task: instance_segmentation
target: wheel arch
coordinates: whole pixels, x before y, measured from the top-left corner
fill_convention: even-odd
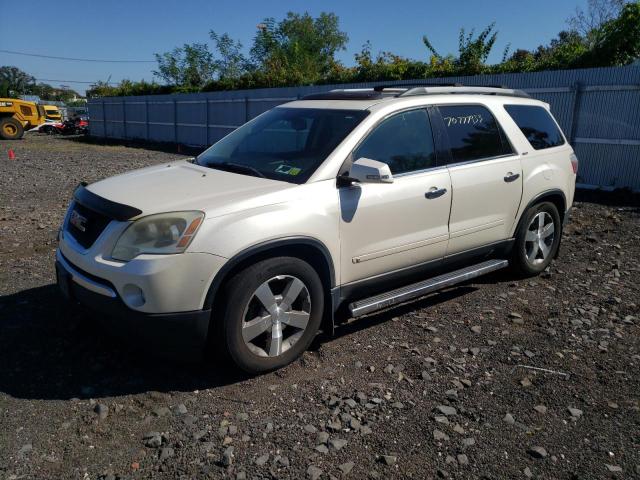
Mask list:
[[[565,215],[566,215],[567,205],[566,196],[562,190],[558,189],[552,189],[540,193],[533,198],[529,202],[522,211],[515,230],[514,231],[513,235],[516,236],[518,232],[522,227],[522,225],[526,212],[535,205],[546,201],[553,203],[557,209],[560,217],[561,225],[563,224]]]
[[[224,305],[223,290],[224,283],[237,272],[249,265],[259,261],[277,256],[286,256],[299,258],[309,263],[317,272],[321,280],[324,291],[325,305],[322,323],[322,328],[330,334],[333,334],[333,305],[331,293],[336,284],[334,263],[330,251],[322,242],[312,237],[297,236],[271,240],[248,247],[229,259],[215,276],[210,285],[206,296],[203,308],[212,310],[212,321],[209,330],[210,334],[216,329],[215,325],[222,323],[216,321],[215,312],[220,310],[214,305]]]

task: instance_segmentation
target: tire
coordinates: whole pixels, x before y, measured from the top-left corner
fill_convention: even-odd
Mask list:
[[[517,273],[527,277],[537,275],[546,269],[558,251],[562,232],[562,223],[556,206],[550,202],[543,202],[530,207],[525,213],[517,232],[511,260],[511,267]]]
[[[324,293],[322,283],[315,269],[301,259],[293,257],[276,257],[253,264],[238,273],[225,285],[226,306],[215,347],[226,354],[241,369],[250,374],[256,374],[270,371],[283,367],[296,359],[309,347],[320,327],[324,306]],[[287,312],[295,312],[295,317],[288,315]],[[286,298],[289,291],[293,300]]]
[[[0,138],[7,140],[16,140],[22,138],[24,131],[23,125],[18,121],[11,117],[7,117],[0,119]]]

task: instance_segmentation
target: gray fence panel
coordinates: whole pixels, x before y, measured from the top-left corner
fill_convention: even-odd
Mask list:
[[[278,105],[303,96],[336,88],[364,88],[391,83],[408,85],[446,83],[463,83],[469,85],[503,85],[526,90],[534,97],[550,104],[552,111],[573,145],[580,160],[579,182],[587,185],[640,188],[640,67],[609,67],[607,68],[487,75],[471,77],[456,77],[388,82],[376,82],[263,89],[149,96],[119,97],[90,100],[88,105],[91,118],[91,135],[104,138],[127,139],[145,139],[151,141],[179,143],[198,146],[211,145],[250,119]]]

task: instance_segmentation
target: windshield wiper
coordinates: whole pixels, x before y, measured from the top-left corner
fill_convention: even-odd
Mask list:
[[[244,173],[263,178],[267,177],[261,172],[253,167],[245,165],[228,162],[223,162],[219,163],[213,163],[206,165],[211,168],[216,168],[227,171],[239,173]]]

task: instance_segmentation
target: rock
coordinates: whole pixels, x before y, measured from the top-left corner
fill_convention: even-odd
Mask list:
[[[155,408],[152,412],[155,416],[160,417],[166,416],[166,415],[170,413],[170,409],[168,407],[164,406],[163,407],[159,407]]]
[[[329,438],[329,434],[326,432],[319,432],[317,436],[318,443],[325,444],[328,442]]]
[[[156,432],[147,432],[143,437],[144,445],[151,448],[159,448],[162,444],[162,437],[160,433]]]
[[[615,465],[605,464],[607,469],[611,472],[614,473],[621,472],[623,471],[622,467]]]
[[[449,440],[449,436],[445,433],[437,429],[436,428],[433,432],[433,437],[436,441],[445,440],[443,441],[447,441]]]
[[[315,446],[315,450],[319,452],[320,453],[326,454],[329,451],[327,446],[323,444],[322,444]]]
[[[236,415],[236,418],[241,421],[247,421],[249,417],[250,416],[246,413],[242,412]]]
[[[266,464],[269,458],[269,454],[265,454],[260,456],[255,460],[255,464],[259,466],[262,466]]]
[[[453,407],[449,406],[441,405],[437,407],[437,410],[441,413],[446,416],[452,416],[457,414],[457,410]]]
[[[102,420],[106,419],[109,413],[109,409],[107,405],[99,403],[97,404],[96,404],[94,408],[94,412],[98,415],[99,419]]]
[[[568,410],[571,416],[576,419],[581,417],[583,415],[583,411],[579,409],[576,408],[568,407]]]
[[[33,447],[31,443],[27,443],[20,448],[17,453],[19,457],[23,457],[25,456],[33,450]]]
[[[314,426],[310,424],[304,426],[304,430],[308,433],[315,433],[317,432],[317,428]]]
[[[223,465],[228,467],[228,466],[232,465],[235,457],[234,456],[234,446],[230,446],[224,450],[222,457],[222,461]]]
[[[473,333],[478,334],[480,334],[482,331],[482,327],[480,326],[472,326],[470,329]]]
[[[352,462],[347,462],[338,466],[344,476],[348,475],[352,470],[356,463]]]
[[[166,447],[161,449],[159,459],[161,462],[173,456],[174,452],[173,448]]]
[[[538,413],[542,414],[546,414],[547,410],[547,407],[543,405],[537,405],[533,407]]]
[[[512,414],[508,413],[503,417],[503,421],[511,425],[515,424],[515,420]]]
[[[463,454],[458,454],[457,456],[457,460],[460,465],[468,465],[469,461],[467,455]]]
[[[402,409],[404,408],[404,404],[401,402],[395,402],[391,404],[391,407],[394,408],[398,409]]]
[[[308,468],[306,473],[311,480],[316,480],[322,475],[323,471],[319,468],[311,464]]]
[[[396,464],[397,462],[397,456],[393,455],[381,455],[380,458],[382,462],[388,466],[392,466]]]
[[[509,318],[516,319],[522,319],[522,315],[516,312],[511,312],[508,314]]]
[[[535,458],[541,459],[546,458],[548,454],[545,448],[544,448],[540,446],[534,446],[526,450],[528,454]]]
[[[533,474],[529,467],[526,467],[523,472],[525,476],[525,477],[530,478],[534,477],[533,476]]]
[[[464,447],[470,447],[474,445],[475,445],[475,439],[472,437],[468,437],[470,438],[464,438],[462,441],[463,448]]]
[[[347,441],[343,439],[332,439],[329,441],[329,445],[337,451],[343,448],[347,443]]]
[[[520,384],[524,387],[526,388],[532,386],[532,383],[528,376],[526,377],[520,381]]]
[[[180,404],[175,407],[175,413],[179,415],[182,415],[187,414],[188,411],[185,405],[184,404]]]

